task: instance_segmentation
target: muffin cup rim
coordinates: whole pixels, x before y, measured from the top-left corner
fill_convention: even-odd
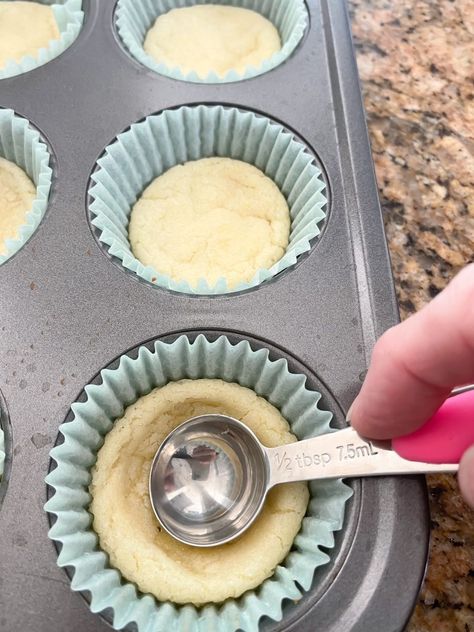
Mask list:
[[[220,345],[225,349],[227,344],[234,351],[236,347],[240,350],[245,349],[245,351],[249,350],[250,354],[254,357],[258,354],[265,356],[265,367],[268,363],[271,365],[275,365],[279,363],[279,367],[283,366],[283,369],[278,369],[286,372],[290,381],[298,382],[301,386],[303,393],[308,393],[311,400],[315,406],[315,409],[320,410],[317,403],[320,399],[320,394],[313,390],[309,391],[306,386],[306,376],[299,374],[291,373],[286,359],[281,357],[275,360],[271,360],[269,357],[270,350],[263,345],[263,346],[255,350],[251,344],[252,340],[246,340],[245,337],[238,343],[233,343],[228,339],[226,335],[219,331],[211,333],[212,340],[208,339],[209,332],[204,333],[197,333],[195,338],[191,341],[190,338],[193,332],[181,333],[177,332],[177,337],[170,342],[159,339],[152,339],[141,344],[116,357],[107,367],[112,366],[115,368],[105,368],[98,372],[91,382],[88,383],[81,392],[81,396],[84,393],[86,397],[86,401],[82,400],[78,403],[76,399],[76,406],[71,407],[70,415],[65,419],[67,420],[71,414],[71,419],[76,420],[74,419],[77,415],[77,405],[86,404],[88,400],[92,397],[89,386],[94,390],[94,385],[98,388],[105,388],[104,384],[106,383],[108,373],[114,373],[120,369],[125,361],[125,357],[129,358],[127,365],[130,365],[130,356],[128,354],[136,351],[136,358],[134,352],[132,362],[137,362],[144,361],[143,358],[146,354],[150,355],[157,354],[159,349],[162,349],[161,353],[164,353],[163,348],[169,350],[171,347],[182,344],[189,352],[189,348],[196,348],[193,346],[201,344],[208,347],[214,345]],[[54,508],[55,502],[55,498],[58,492],[57,489],[53,495],[48,494],[49,499],[44,509],[49,513],[50,522],[53,526],[50,532],[49,536],[55,543],[57,547],[61,541],[61,537],[55,537],[54,533],[53,533],[57,520],[53,517],[58,515],[57,509]],[[46,479],[48,485],[48,489],[55,490],[54,480],[55,476],[54,474],[61,465],[61,463],[64,465],[63,459],[59,455],[60,459],[56,458],[61,451],[62,444],[60,444],[51,451],[51,465],[53,468],[53,462],[56,462],[56,467],[50,471]],[[340,482],[342,493],[341,494],[344,498],[340,499],[344,506],[347,500],[352,494],[352,490]],[[281,606],[269,605],[270,609],[273,614],[269,614],[270,618],[276,618],[276,620],[280,620],[282,615],[281,612]],[[198,609],[193,606],[180,606],[176,605],[176,607],[181,613],[185,609],[189,610],[189,607],[196,610],[198,619],[202,614],[203,612],[208,606]],[[61,434],[63,438],[63,442],[68,442],[67,433],[62,433],[62,431],[67,424],[72,422],[65,421],[60,428],[60,434],[58,434],[58,442]],[[339,530],[342,526],[342,517],[339,525],[332,523],[331,527],[327,527],[329,523],[325,523],[327,528],[329,528],[329,533]],[[329,430],[329,425],[328,416],[330,417],[329,413],[321,413],[326,419],[326,423],[325,421],[319,430],[324,432],[323,427]],[[209,607],[219,610],[219,616],[221,616],[222,609],[227,601],[222,604],[215,604]],[[155,599],[148,596],[144,596],[140,592],[138,598],[134,592],[134,599],[141,603],[141,599]],[[119,625],[116,621],[114,624],[117,630],[133,620],[131,619],[127,622],[125,621]],[[94,603],[91,603],[91,608],[93,612],[108,608],[104,604],[104,608],[95,607]],[[74,566],[74,562],[68,563],[67,561],[62,563],[58,562],[59,566]],[[326,541],[322,545],[326,548],[330,548],[335,544]],[[87,589],[76,586],[72,589],[82,591]],[[234,602],[240,602],[240,600],[245,599],[245,594],[237,600],[231,600]],[[166,382],[172,381],[176,379],[183,379],[183,377],[175,378],[168,378]],[[261,391],[263,387],[259,386],[256,392],[260,395],[262,395]],[[200,628],[197,622],[193,629],[200,630],[206,628]],[[323,562],[316,563],[316,567],[326,562],[330,559],[326,556],[327,559]],[[92,528],[90,523],[86,531],[91,532]],[[200,377],[209,377],[209,375],[199,375],[196,379]],[[152,385],[151,390],[159,385],[155,383],[155,385]],[[131,401],[123,405],[127,406],[134,402]],[[140,393],[134,400],[135,402],[138,397],[145,393]],[[121,579],[127,583],[127,585],[132,585],[123,578]],[[140,628],[138,624],[139,630],[149,629],[144,627]],[[88,511],[89,502],[84,510]],[[114,570],[115,573],[119,573],[120,577],[122,576],[119,571]],[[261,591],[263,584],[256,590]],[[272,581],[274,576],[271,578],[264,582]],[[248,630],[255,628],[244,626]],[[295,598],[295,596],[288,595],[288,598]],[[220,375],[221,379],[226,379],[226,378]],[[275,405],[279,408],[278,404],[271,402]],[[238,381],[236,380],[231,380],[227,379],[227,381]],[[92,602],[94,601],[94,597],[92,594]],[[288,560],[288,556],[285,562],[286,564]],[[74,572],[71,572],[72,576],[74,576]],[[252,595],[256,591],[251,591]],[[217,337],[214,339],[214,333]],[[301,389],[299,385],[297,390]],[[278,615],[278,609],[281,614]],[[90,464],[89,469],[93,466]],[[344,510],[342,510],[342,514],[344,514]],[[97,547],[93,550],[97,551]],[[301,591],[299,587],[297,591]],[[258,618],[263,615],[262,613]],[[244,386],[247,384],[241,384]],[[107,571],[110,575],[110,571]]]
[[[53,183],[54,171],[53,172],[54,154],[46,138],[35,124],[31,122],[29,118],[20,114],[13,109],[0,107],[0,125],[3,118],[8,126],[10,125],[13,137],[13,125],[18,124],[19,133],[22,137],[22,144],[28,143],[39,167],[37,181],[27,172],[25,167],[21,165],[15,160],[7,159],[2,153],[1,157],[11,162],[24,171],[33,183],[36,190],[36,194],[30,209],[26,213],[24,222],[17,227],[17,234],[14,238],[5,240],[4,244],[7,248],[7,253],[0,256],[0,266],[6,263],[11,259],[27,244],[37,231],[45,216],[49,205]],[[39,183],[42,178],[43,182]]]
[[[214,103],[191,103],[163,109],[158,112],[150,114],[130,124],[110,141],[101,152],[95,163],[90,176],[87,192],[87,216],[93,235],[101,249],[111,258],[120,261],[122,267],[150,284],[182,295],[207,297],[211,296],[238,295],[252,289],[257,289],[262,285],[296,266],[301,255],[310,253],[324,230],[330,209],[330,188],[326,170],[316,151],[296,132],[282,123],[261,112],[238,105]],[[102,200],[103,191],[96,194],[101,187],[101,177],[107,178],[106,164],[113,160],[110,156],[110,149],[125,142],[132,143],[134,134],[157,121],[163,121],[163,127],[168,125],[166,117],[173,119],[195,115],[206,111],[218,117],[233,116],[242,120],[246,117],[251,117],[253,121],[261,121],[270,129],[279,130],[296,152],[304,155],[307,162],[299,175],[307,168],[310,173],[308,182],[315,186],[313,193],[318,199],[311,204],[311,214],[306,212],[305,224],[307,231],[292,243],[292,235],[295,217],[291,217],[290,240],[284,255],[269,268],[259,268],[249,282],[242,282],[232,288],[228,287],[225,278],[221,277],[213,286],[202,278],[193,286],[185,280],[176,281],[167,275],[160,273],[151,266],[145,266],[133,254],[128,237],[128,220],[122,229],[127,232],[126,242],[117,238],[117,232],[110,232],[110,215],[114,215]],[[136,195],[134,200],[129,204],[128,217],[133,206],[151,180],[167,171],[168,167],[161,172],[152,176]],[[177,160],[170,166],[210,156],[202,152],[197,158],[190,158],[183,161]],[[276,183],[289,203],[290,216],[297,200],[290,204],[287,196]],[[216,153],[211,155],[233,157],[230,150],[222,154]],[[247,160],[236,157],[253,165],[256,158]],[[271,174],[267,174],[275,183],[275,179]],[[123,220],[115,218],[117,225]]]
[[[2,505],[8,490],[9,479],[11,470],[13,453],[12,444],[12,432],[10,416],[5,398],[2,392],[0,390],[0,433],[1,443],[3,443],[3,451],[0,447],[0,454],[4,456],[0,463],[0,513],[2,509]]]
[[[296,12],[298,13],[298,20],[292,31],[290,37],[282,46],[280,50],[275,52],[270,58],[264,60],[258,67],[248,66],[244,72],[240,73],[234,70],[230,70],[222,77],[212,70],[203,79],[194,70],[183,74],[177,66],[171,67],[163,63],[159,63],[143,49],[143,41],[139,44],[135,42],[132,34],[127,31],[124,0],[117,0],[114,10],[113,23],[120,45],[133,60],[154,73],[176,81],[210,85],[232,83],[253,79],[273,70],[283,64],[291,57],[302,42],[310,20],[305,0],[297,0]],[[216,4],[222,4],[226,6],[235,6],[237,5],[217,0]],[[148,28],[149,30],[160,13],[155,16]],[[186,6],[193,6],[203,2],[197,2]],[[244,5],[246,0],[240,0]]]
[[[78,37],[81,30],[84,19],[84,12],[82,6],[82,0],[66,0],[62,1],[54,0],[51,2],[43,2],[52,8],[56,18],[57,6],[60,11],[63,7],[71,13],[65,29],[61,30],[59,23],[58,28],[60,32],[60,38],[49,41],[48,45],[37,50],[36,56],[28,55],[23,56],[20,60],[16,61],[12,59],[7,61],[5,65],[0,69],[0,80],[12,78],[28,73],[49,63],[58,57],[73,44]]]

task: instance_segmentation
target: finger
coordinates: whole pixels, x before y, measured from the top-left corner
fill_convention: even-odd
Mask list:
[[[466,451],[460,463],[460,467],[458,475],[458,480],[462,495],[468,504],[474,509],[474,446]]]
[[[423,424],[440,406],[454,387],[474,381],[474,265],[470,265],[454,278],[447,288],[418,313],[385,333],[375,346],[368,372],[360,393],[354,402],[350,412],[351,423],[362,435],[380,439],[391,438],[411,432]]]

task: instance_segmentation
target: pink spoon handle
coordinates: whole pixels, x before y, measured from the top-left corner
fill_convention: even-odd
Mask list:
[[[470,446],[474,445],[474,389],[451,397],[450,397],[428,421],[419,429],[411,434],[400,437],[392,441],[392,448],[402,457],[411,461],[421,461],[434,464],[443,463],[455,464],[459,462],[463,454]]]

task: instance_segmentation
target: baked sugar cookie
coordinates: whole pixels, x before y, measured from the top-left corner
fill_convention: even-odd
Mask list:
[[[226,279],[228,288],[232,288],[243,282],[250,282],[259,269],[268,269],[284,255],[289,240],[290,216],[288,204],[275,183],[256,167],[241,161],[217,157],[192,161],[172,168],[154,180],[145,190],[132,209],[129,225],[129,240],[133,254],[139,261],[178,282],[184,280],[194,288],[202,278],[212,287],[222,277]]]
[[[275,567],[286,557],[299,530],[309,499],[306,483],[294,483],[277,486],[268,495],[263,511],[255,523],[239,539],[224,545],[207,549],[188,546],[176,540],[161,528],[151,508],[148,491],[148,480],[152,460],[158,447],[171,430],[188,418],[205,413],[223,413],[239,419],[251,428],[264,444],[271,447],[295,441],[288,424],[277,409],[250,389],[215,379],[201,379],[172,382],[145,395],[129,407],[106,436],[93,470],[91,484],[93,527],[99,537],[101,548],[108,553],[111,565],[119,570],[126,579],[135,583],[143,593],[152,593],[158,600],[199,605],[238,597],[246,591],[256,587],[273,574]]]
[[[204,79],[211,72],[215,72],[219,77],[223,77],[232,69],[242,75],[248,67],[257,67],[282,48],[278,31],[270,21],[255,11],[237,7],[208,4],[187,7],[174,9],[158,17],[154,24],[147,34],[144,41],[144,51],[157,62],[173,68],[178,67],[184,75],[194,70],[200,78]]]

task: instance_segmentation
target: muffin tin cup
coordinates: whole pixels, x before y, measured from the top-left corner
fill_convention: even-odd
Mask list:
[[[205,4],[206,0],[118,0],[116,11],[116,27],[123,44],[132,56],[143,65],[160,74],[178,80],[199,83],[222,83],[240,81],[260,75],[283,63],[293,52],[302,39],[308,24],[308,15],[304,0],[292,0],[292,2],[281,2],[281,0],[213,0],[212,4],[225,5],[253,10],[267,18],[279,31],[282,45],[281,49],[265,60],[257,67],[248,67],[243,74],[231,69],[223,78],[211,71],[206,77],[201,77],[194,71],[185,74],[177,67],[170,67],[157,61],[145,52],[143,44],[147,32],[153,25],[157,17],[173,9]]]
[[[231,107],[198,105],[166,110],[133,125],[106,148],[91,178],[94,183],[90,190],[92,223],[99,231],[99,240],[109,253],[120,261],[123,267],[149,282],[164,288],[182,293],[208,295],[243,291],[261,284],[296,263],[298,256],[310,250],[312,240],[319,235],[321,224],[326,216],[325,182],[314,157],[305,145],[279,124],[263,116]],[[289,244],[283,257],[268,269],[259,269],[251,281],[229,288],[224,277],[211,287],[203,278],[193,287],[184,280],[176,281],[149,266],[145,266],[133,255],[128,237],[128,223],[132,207],[150,181],[177,164],[213,156],[233,158],[256,166],[275,182],[287,200],[290,209],[291,223]]]
[[[0,68],[0,79],[8,78],[22,74],[41,66],[47,63],[61,54],[74,42],[80,32],[84,17],[82,9],[82,0],[39,0],[43,4],[51,5],[58,27],[60,34],[59,39],[51,40],[48,46],[40,49],[35,57],[31,56],[25,56],[19,61],[12,60],[7,62],[4,67]]]
[[[39,132],[31,127],[27,120],[15,114],[13,110],[7,109],[0,109],[0,156],[12,162],[25,171],[36,186],[36,195],[31,208],[25,218],[25,223],[18,228],[17,236],[13,239],[9,239],[4,242],[8,253],[0,256],[0,265],[22,248],[38,227],[46,211],[52,180],[52,170],[50,166],[50,156],[47,146],[41,141]]]
[[[0,426],[0,479],[1,481],[4,469],[5,455],[6,457],[5,450],[5,438],[4,433],[2,428]]]
[[[246,592],[241,598],[197,608],[192,605],[178,606],[168,602],[159,604],[151,595],[143,595],[116,570],[109,566],[107,556],[99,547],[98,539],[91,527],[92,520],[88,508],[91,499],[88,488],[91,478],[90,472],[105,436],[126,407],[155,388],[180,379],[219,378],[251,388],[278,408],[290,424],[292,432],[302,439],[332,431],[330,424],[332,413],[318,409],[320,394],[307,389],[305,375],[290,373],[286,359],[270,360],[267,348],[253,350],[246,340],[233,344],[223,335],[211,342],[201,333],[193,342],[184,334],[171,343],[156,341],[153,350],[140,346],[136,359],[124,354],[115,368],[101,370],[101,383],[85,386],[86,400],[72,404],[74,419],[59,428],[64,441],[50,452],[57,465],[45,479],[54,492],[44,508],[56,518],[48,535],[61,545],[57,564],[73,568],[72,589],[78,591],[87,591],[90,595],[90,607],[93,612],[113,610],[113,628],[121,629],[134,621],[139,632],[166,629],[188,630],[198,632],[210,630],[229,632],[233,630],[256,631],[262,616],[277,621],[281,620],[283,602],[288,599],[298,601],[311,586],[316,568],[327,563],[330,558],[321,548],[330,549],[334,546],[334,532],[342,528],[345,505],[353,490],[340,480],[311,482],[308,510],[290,553],[270,578],[264,581],[258,589]]]
[[[11,462],[12,445],[11,438],[11,429],[7,409],[2,393],[0,391],[0,510],[6,492],[10,470]]]

